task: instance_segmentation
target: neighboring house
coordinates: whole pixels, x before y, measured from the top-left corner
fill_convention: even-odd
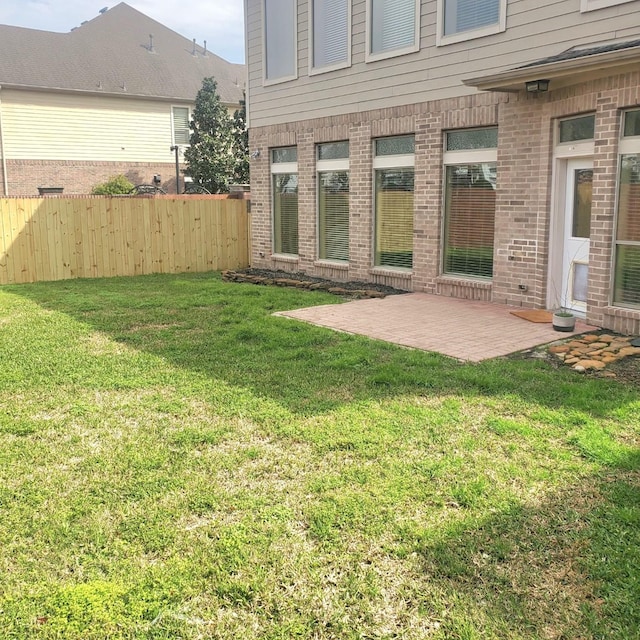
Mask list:
[[[64,193],[88,193],[91,187],[115,174],[124,173],[133,183],[151,183],[155,173],[161,175],[163,187],[175,191],[175,156],[170,147],[188,145],[190,110],[204,77],[215,76],[221,101],[232,111],[237,108],[243,96],[246,70],[244,65],[230,63],[125,4],[121,3],[68,33],[57,33],[0,25],[0,195],[38,195],[38,187],[64,187]]]
[[[640,0],[250,0],[246,0],[248,103],[251,154],[253,267],[291,270],[333,279],[374,281],[409,290],[535,308],[570,307],[596,325],[629,333],[640,332]]]

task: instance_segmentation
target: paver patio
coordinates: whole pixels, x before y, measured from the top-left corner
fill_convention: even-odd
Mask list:
[[[337,330],[365,336],[423,350],[438,352],[457,359],[475,362],[512,353],[555,341],[562,338],[597,329],[578,320],[574,333],[561,333],[553,330],[551,323],[533,323],[510,314],[518,308],[498,304],[458,299],[423,293],[410,293],[390,296],[383,299],[369,299],[281,312],[276,314]]]

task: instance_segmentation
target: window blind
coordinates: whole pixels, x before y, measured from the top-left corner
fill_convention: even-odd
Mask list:
[[[394,268],[412,268],[413,262],[413,219],[414,197],[414,168],[398,169],[388,169],[376,170],[375,175],[375,249],[374,262],[376,266],[386,266]]]
[[[319,216],[319,255],[320,259],[343,261],[348,261],[349,257],[349,180],[347,171],[321,172],[319,178],[318,210]]]
[[[416,0],[371,0],[372,5],[371,28],[371,53],[379,53],[409,47],[415,45],[416,29]]]
[[[337,64],[348,60],[348,37],[349,31],[348,16],[348,0],[314,0],[313,7],[313,67],[322,67]]]
[[[186,107],[173,107],[174,144],[179,145],[188,145],[190,141],[189,109]]]
[[[293,173],[273,174],[274,242],[274,253],[298,255],[298,175]]]
[[[266,76],[268,80],[294,76],[296,72],[296,9],[295,0],[264,0],[265,14],[265,22]]]
[[[446,167],[444,253],[444,273],[489,278],[493,276],[493,252],[495,217],[495,163],[482,163],[451,166]]]
[[[499,23],[500,13],[500,0],[441,0],[445,2],[444,19],[444,35],[450,35]]]
[[[621,305],[640,305],[640,154],[628,154],[621,157],[618,206],[618,217],[616,235],[616,244],[614,286],[614,304]]]

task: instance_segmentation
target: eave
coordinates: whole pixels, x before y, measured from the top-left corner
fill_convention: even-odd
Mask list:
[[[525,90],[525,82],[538,79],[546,79],[551,81],[550,88],[556,89],[592,79],[609,76],[612,72],[621,73],[628,71],[638,71],[638,65],[640,61],[640,46],[627,49],[607,52],[558,61],[529,65],[494,74],[462,80],[465,85],[484,91],[517,92]]]

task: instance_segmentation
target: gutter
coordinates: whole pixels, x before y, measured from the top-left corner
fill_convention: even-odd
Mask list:
[[[0,156],[2,160],[3,183],[4,191],[4,195],[9,196],[8,180],[7,169],[7,165],[5,152],[3,131],[2,114],[2,107],[1,94],[0,97]],[[0,84],[0,91],[2,90],[2,86]]]

